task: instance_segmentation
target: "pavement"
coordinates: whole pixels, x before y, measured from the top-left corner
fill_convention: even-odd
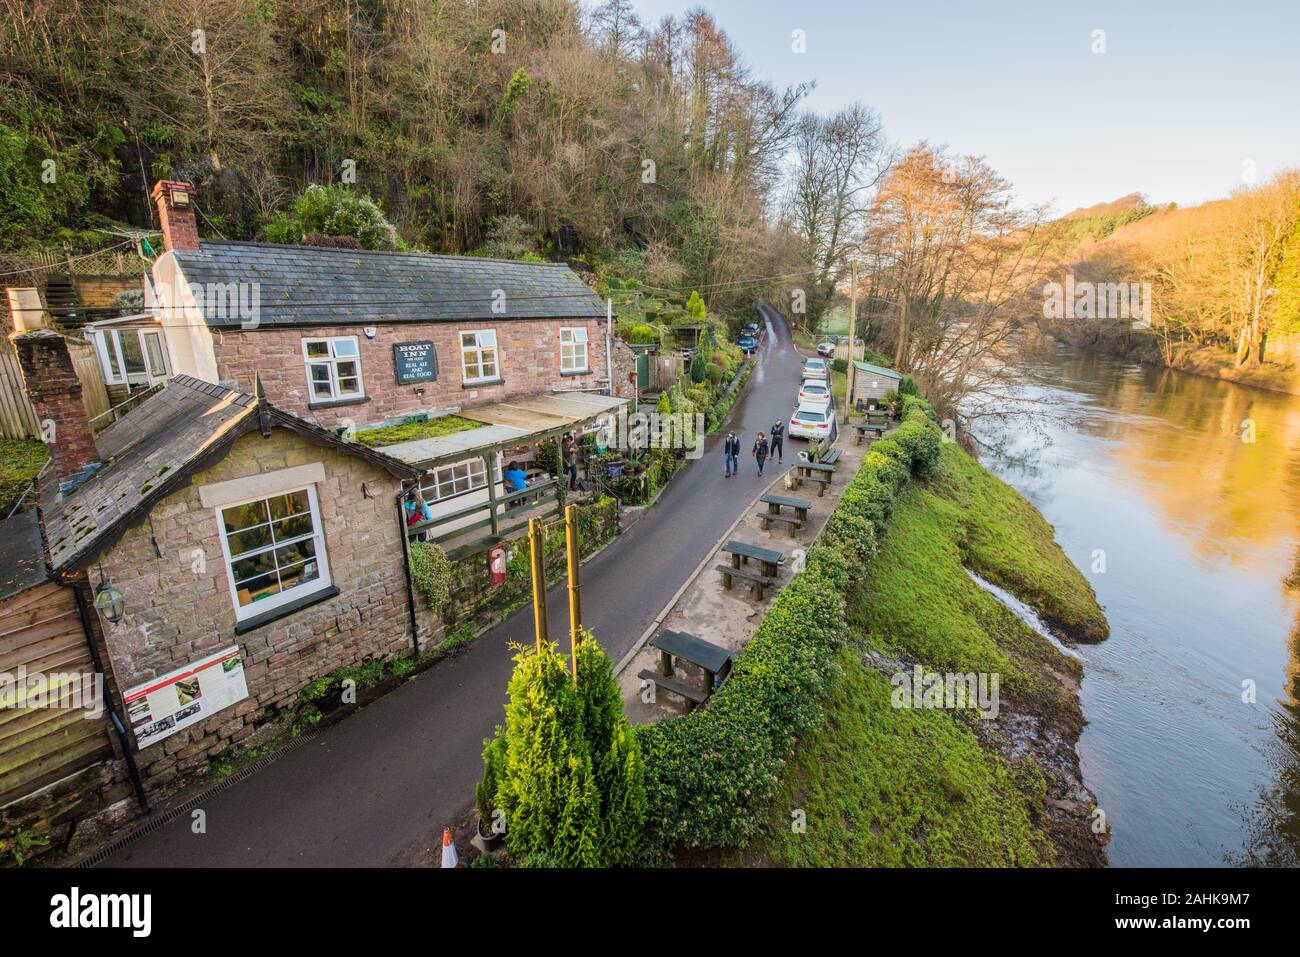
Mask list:
[[[483,742],[503,720],[507,683],[514,668],[509,643],[532,643],[532,609],[527,606],[477,639],[470,647],[320,733],[261,770],[202,801],[206,831],[195,835],[187,813],[142,837],[103,863],[107,867],[412,866],[433,862],[442,828],[464,822],[480,775]],[[756,433],[792,413],[801,361],[783,317],[769,306],[758,307],[768,329],[749,382],[724,426],[707,439],[703,457],[689,463],[669,484],[651,512],[582,567],[583,621],[615,661],[623,658],[760,491],[769,485],[778,471],[772,461],[761,478],[747,451]],[[721,442],[728,428],[737,430],[744,452],[739,476],[725,480]],[[551,635],[567,634],[567,602],[563,582],[547,593]],[[787,464],[805,444],[786,440]]]
[[[747,645],[780,592],[802,568],[804,559],[871,445],[840,442],[841,459],[832,482],[821,497],[808,484],[796,489],[788,488],[792,459],[787,457],[784,467],[766,467],[764,477],[773,479],[765,492],[804,500],[809,504],[806,523],[792,534],[789,526],[772,522],[767,530],[758,516],[768,508],[757,501],[737,518],[726,537],[781,552],[787,560],[778,570],[776,586],[768,589],[762,602],[755,599],[742,580],[736,580],[730,590],[725,589],[716,564],[730,564],[730,555],[720,551],[711,554],[663,614],[660,625],[643,638],[662,629],[686,632],[738,654]],[[687,712],[687,702],[675,693],[651,686],[652,682],[639,677],[643,670],[659,671],[660,652],[647,642],[629,659],[617,675],[627,715],[634,724],[648,723]],[[673,678],[700,691],[708,687],[703,669],[677,659],[674,664]],[[804,442],[795,442],[795,455],[807,447]]]

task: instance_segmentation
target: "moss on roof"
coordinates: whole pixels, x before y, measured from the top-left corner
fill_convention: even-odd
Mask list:
[[[431,418],[426,421],[406,423],[390,426],[361,430],[356,433],[357,442],[369,448],[379,448],[422,439],[439,437],[477,428],[483,427],[484,423],[456,415],[446,415]]]

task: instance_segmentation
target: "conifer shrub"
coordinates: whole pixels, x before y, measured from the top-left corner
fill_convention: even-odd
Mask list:
[[[638,742],[623,713],[621,696],[608,656],[588,633],[579,644],[577,688],[557,646],[517,647],[516,666],[509,685],[505,724],[484,747],[485,776],[475,794],[480,813],[490,819],[498,809],[506,821],[505,842],[512,860],[528,866],[603,867],[633,864],[641,844],[646,811],[643,767]]]

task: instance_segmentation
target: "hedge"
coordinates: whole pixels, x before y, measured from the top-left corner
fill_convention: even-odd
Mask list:
[[[844,596],[859,563],[871,553],[897,498],[912,474],[932,468],[940,453],[941,434],[925,408],[910,407],[903,427],[873,446],[830,517],[818,543],[809,550],[805,566],[779,594],[748,645],[737,658],[730,679],[711,699],[708,708],[637,728],[644,765],[648,837],[664,847],[745,846],[766,820],[767,806],[779,786],[796,738],[817,728],[823,720],[823,701],[838,674],[837,656],[849,631]]]

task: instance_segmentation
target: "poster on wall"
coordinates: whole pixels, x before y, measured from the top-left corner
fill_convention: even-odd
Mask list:
[[[124,698],[129,721],[140,748],[151,745],[248,697],[242,654],[237,645],[221,651],[126,691]]]

